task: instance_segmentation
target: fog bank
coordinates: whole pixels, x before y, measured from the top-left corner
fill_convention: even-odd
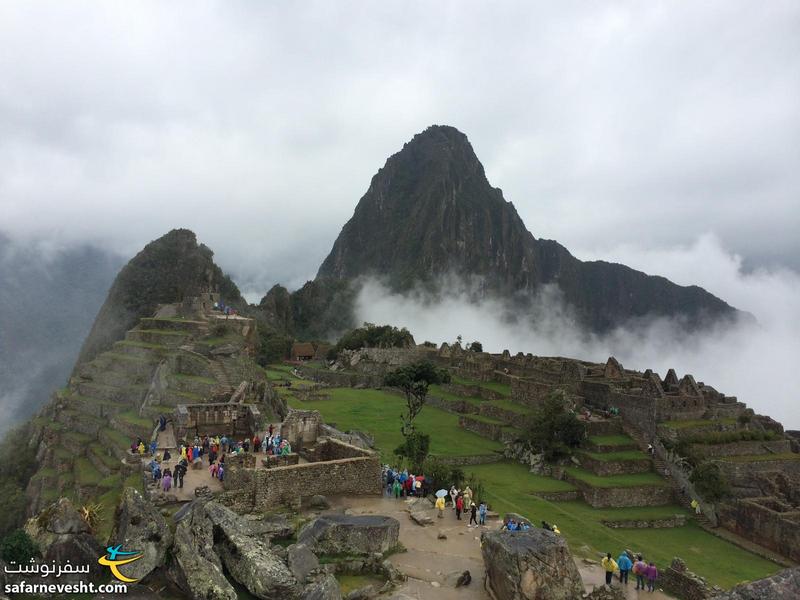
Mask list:
[[[486,351],[499,352],[505,349],[540,355],[558,355],[602,362],[613,354],[627,367],[641,370],[652,368],[663,377],[669,368],[675,368],[679,376],[687,373],[729,395],[735,395],[759,413],[773,416],[791,430],[800,428],[795,387],[791,376],[800,356],[800,275],[794,271],[761,269],[749,272],[743,272],[741,258],[726,251],[714,236],[703,236],[691,245],[673,250],[646,251],[633,247],[619,247],[613,256],[630,265],[684,284],[691,282],[702,286],[739,308],[753,314],[759,322],[720,326],[711,330],[687,335],[670,319],[655,319],[629,327],[619,328],[605,335],[586,335],[576,326],[569,307],[563,305],[555,288],[546,288],[537,299],[532,315],[511,323],[503,301],[487,300],[476,304],[469,302],[466,290],[445,286],[454,292],[435,304],[428,303],[421,294],[397,295],[389,293],[377,280],[367,282],[358,298],[357,315],[360,320],[408,327],[418,342],[429,340],[438,344],[462,336],[465,342],[480,340]]]

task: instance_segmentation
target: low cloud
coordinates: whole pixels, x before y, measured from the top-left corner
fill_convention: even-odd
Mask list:
[[[556,288],[546,287],[537,299],[532,313],[516,320],[503,300],[492,299],[470,303],[468,290],[451,282],[444,284],[451,292],[434,302],[421,293],[402,295],[392,294],[378,281],[367,281],[359,295],[357,313],[360,320],[408,327],[418,341],[452,341],[460,334],[466,343],[479,339],[487,351],[530,352],[537,355],[566,356],[601,362],[613,354],[627,367],[641,370],[652,368],[663,376],[669,368],[675,368],[679,375],[687,373],[729,395],[734,395],[761,414],[769,414],[789,428],[800,428],[792,374],[800,355],[800,275],[788,269],[743,271],[741,258],[726,251],[714,236],[702,236],[691,245],[674,250],[646,251],[631,246],[617,248],[611,256],[647,272],[666,276],[680,283],[699,283],[738,308],[752,313],[758,321],[720,325],[704,332],[688,333],[674,320],[660,318],[617,329],[605,335],[587,335],[578,328],[568,306],[564,305]]]

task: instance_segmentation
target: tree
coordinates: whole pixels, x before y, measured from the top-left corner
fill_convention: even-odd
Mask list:
[[[335,347],[337,353],[344,349],[355,350],[364,347],[371,347],[390,348],[395,347],[406,348],[416,344],[412,335],[406,328],[399,329],[389,325],[377,325],[370,323],[365,323],[362,327],[351,330],[341,337]]]
[[[420,361],[397,369],[387,374],[384,379],[384,385],[401,389],[405,395],[407,408],[406,413],[401,416],[402,422],[401,431],[406,438],[414,429],[414,420],[425,404],[430,384],[449,383],[451,379],[449,372],[444,369],[438,368],[428,361]]]
[[[698,494],[705,500],[709,502],[717,502],[729,494],[729,484],[724,474],[714,462],[706,461],[697,466],[692,472],[690,476],[690,480]]]
[[[4,537],[0,543],[0,556],[7,562],[14,562],[18,564],[28,563],[32,557],[38,556],[39,552],[37,545],[23,529],[16,529],[8,535]]]
[[[430,440],[430,436],[426,434],[413,430],[405,436],[403,443],[399,446],[394,451],[397,456],[405,458],[409,461],[412,471],[418,473],[422,472],[423,466],[429,452]]]
[[[473,341],[469,346],[469,350],[473,352],[479,353],[483,352],[483,347],[481,342],[477,341]]]
[[[586,435],[585,425],[579,421],[576,415],[569,409],[565,393],[561,390],[554,390],[546,399],[541,407],[534,411],[529,420],[520,439],[532,450],[544,454],[546,460],[554,460],[570,455],[573,449],[580,445]]]

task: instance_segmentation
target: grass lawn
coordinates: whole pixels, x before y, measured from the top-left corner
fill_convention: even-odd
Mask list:
[[[481,382],[458,377],[452,377],[452,383],[467,386],[476,386],[499,393],[506,396],[511,396],[511,387],[509,384],[497,382]]]
[[[535,497],[530,491],[541,485],[546,478],[530,474],[525,466],[513,462],[466,467],[465,471],[474,475],[483,482],[491,509],[502,513],[512,511],[524,515],[535,523],[545,520],[551,523],[556,523],[575,554],[587,554],[596,560],[600,552],[611,552],[616,555],[626,548],[643,553],[646,558],[653,559],[661,569],[667,567],[675,555],[685,560],[689,568],[712,583],[728,588],[741,581],[758,579],[778,571],[780,567],[745,551],[704,531],[692,522],[683,527],[671,529],[611,529],[604,526],[600,521],[633,518],[653,518],[679,514],[689,514],[680,506],[641,507],[618,509],[593,509],[582,501],[552,502]]]
[[[646,454],[638,450],[629,450],[627,451],[620,451],[604,453],[599,453],[587,451],[581,451],[581,453],[587,455],[593,459],[603,461],[626,461],[639,460],[648,458]]]
[[[568,474],[593,487],[599,488],[634,487],[647,486],[664,487],[668,486],[667,482],[657,474],[652,472],[648,473],[629,474],[602,476],[595,475],[585,470],[574,467],[568,467],[565,469]]]
[[[329,390],[330,399],[303,402],[295,398],[289,398],[290,406],[297,408],[319,410],[326,422],[335,424],[340,429],[357,429],[369,432],[373,436],[384,460],[391,460],[393,450],[403,442],[400,430],[400,415],[405,411],[405,400],[400,396],[372,389],[333,388]],[[503,448],[501,444],[458,427],[458,415],[426,405],[416,419],[417,429],[431,436],[431,454],[449,456],[484,455]]]
[[[591,436],[587,438],[589,442],[596,445],[615,446],[621,446],[635,444],[633,439],[626,435],[619,434],[617,435],[611,435]]]

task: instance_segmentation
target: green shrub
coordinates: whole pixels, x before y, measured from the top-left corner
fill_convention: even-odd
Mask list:
[[[449,489],[450,485],[455,485],[459,487],[465,479],[464,471],[460,467],[449,465],[434,457],[429,457],[423,464],[422,472],[425,476],[427,480],[431,482],[431,490],[434,491],[441,488]]]
[[[38,556],[39,550],[36,544],[24,530],[20,529],[16,529],[0,541],[0,556],[7,562],[14,562],[18,564],[27,563],[32,558]]]
[[[397,348],[406,348],[415,345],[413,335],[405,328],[399,329],[389,325],[377,325],[365,322],[362,327],[350,331],[340,338],[335,347],[337,353],[344,349],[355,350],[364,347]]]
[[[699,495],[708,502],[717,502],[729,494],[729,486],[726,478],[717,464],[709,461],[701,463],[692,472],[690,479]]]
[[[572,411],[568,410],[566,396],[563,390],[553,390],[542,406],[533,412],[520,438],[532,451],[544,453],[546,460],[553,460],[571,455],[573,449],[578,447],[586,436],[586,428]]]

